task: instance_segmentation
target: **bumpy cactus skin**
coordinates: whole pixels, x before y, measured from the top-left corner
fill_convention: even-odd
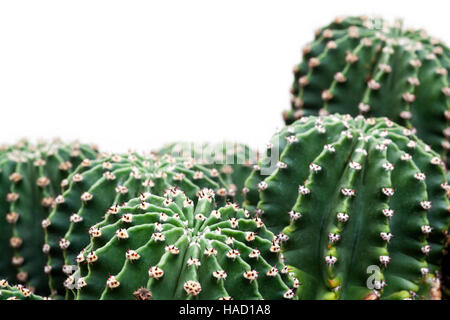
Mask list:
[[[448,233],[447,234],[447,241],[446,248],[444,251],[444,256],[442,266],[442,276],[443,294],[443,298],[449,301],[450,297],[450,253],[449,255],[450,248],[450,237]]]
[[[279,148],[281,157],[274,171],[268,176],[262,176],[259,171],[254,171],[247,181],[247,197],[244,207],[255,210],[269,228],[287,240],[282,247],[288,265],[293,266],[302,285],[298,291],[299,299],[335,299],[412,298],[416,296],[426,298],[437,298],[439,294],[439,279],[433,275],[439,270],[445,238],[444,234],[450,225],[449,204],[446,194],[447,186],[442,161],[438,155],[406,129],[385,118],[368,119],[337,115],[322,117],[305,117],[282,130],[272,140],[273,148]],[[376,271],[374,288],[367,288],[366,280]],[[268,157],[260,161],[260,167],[267,166]]]
[[[49,143],[41,142],[35,145],[25,141],[21,141],[15,145],[4,148],[0,155],[0,250],[1,254],[0,265],[0,276],[26,285],[40,294],[49,294],[47,277],[44,272],[46,258],[42,251],[42,247],[44,243],[44,233],[40,225],[41,221],[47,217],[56,196],[60,191],[60,182],[67,177],[70,173],[84,158],[96,158],[97,151],[90,146],[77,144],[64,144],[58,141]]]
[[[193,158],[198,162],[212,170],[217,170],[216,174],[220,175],[227,185],[228,191],[227,197],[232,201],[242,204],[244,198],[241,191],[244,187],[245,181],[251,172],[253,165],[257,163],[258,153],[246,145],[237,143],[225,142],[216,144],[204,143],[200,144],[185,142],[177,142],[166,145],[157,152],[161,155],[166,154],[188,158]]]
[[[92,242],[78,256],[79,270],[66,280],[66,286],[72,286],[77,293],[77,299],[252,299],[272,299],[295,298],[292,288],[297,285],[282,262],[278,239],[269,231],[265,227],[259,219],[250,219],[248,213],[234,204],[229,204],[215,211],[214,191],[206,189],[200,190],[196,206],[179,188],[170,188],[163,197],[146,194],[130,201],[116,212],[108,214],[103,221],[91,229]]]
[[[0,280],[0,301],[5,300],[49,300],[49,298],[36,295],[28,288],[27,288],[22,285],[17,285],[13,286],[9,285],[8,281],[3,279],[4,280]]]
[[[210,188],[216,190],[225,189],[225,184],[220,177],[212,177],[210,170],[188,159],[167,156],[160,157],[150,154],[142,155],[131,153],[123,155],[111,155],[105,154],[99,159],[95,161],[85,161],[64,183],[65,190],[63,194],[56,198],[56,206],[47,220],[42,223],[46,231],[47,241],[44,249],[48,254],[47,272],[50,277],[50,286],[56,293],[60,294],[64,292],[63,282],[67,275],[72,274],[76,256],[89,242],[89,228],[102,220],[107,212],[114,211],[125,202],[146,192],[162,195],[167,188],[177,186],[184,189],[189,196],[193,197],[202,188]],[[225,204],[225,197],[220,200]]]
[[[291,110],[284,112],[284,118],[288,125],[302,116],[331,114],[335,113],[381,117],[385,116],[407,128],[417,130],[416,134],[444,158],[450,146],[448,138],[450,134],[449,122],[450,116],[450,51],[446,45],[437,39],[429,37],[424,31],[417,31],[403,28],[399,21],[390,27],[384,20],[364,17],[339,18],[317,31],[315,40],[304,48],[302,62],[294,68],[295,79],[292,88]]]

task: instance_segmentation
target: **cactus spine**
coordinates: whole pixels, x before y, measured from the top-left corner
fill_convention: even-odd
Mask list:
[[[417,130],[417,136],[445,158],[450,145],[448,138],[450,134],[449,122],[450,116],[450,51],[446,45],[437,39],[430,37],[423,31],[404,29],[399,21],[392,25],[380,19],[371,19],[367,17],[347,17],[338,19],[317,31],[315,40],[306,46],[303,52],[303,61],[294,68],[295,79],[292,88],[291,110],[284,112],[284,118],[288,125],[302,116],[334,113],[380,117],[384,116],[412,130]]]
[[[417,296],[433,299],[439,295],[439,281],[435,274],[439,269],[445,237],[444,233],[450,225],[449,204],[446,194],[447,186],[441,158],[408,130],[387,119],[368,119],[337,115],[322,117],[305,117],[275,135],[269,153],[278,147],[281,156],[277,166],[269,176],[263,176],[255,170],[247,181],[247,199],[244,207],[256,210],[268,227],[284,239],[289,239],[283,246],[286,262],[294,268],[302,285],[298,290],[299,298],[314,299],[411,298]],[[369,276],[367,268],[373,268],[372,272],[376,272],[373,288],[368,288],[366,282]],[[260,167],[267,165],[267,158],[260,161]]]

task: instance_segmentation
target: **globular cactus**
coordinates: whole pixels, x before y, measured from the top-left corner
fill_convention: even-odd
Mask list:
[[[200,143],[178,142],[166,145],[157,152],[161,155],[168,154],[175,156],[195,159],[195,161],[213,170],[217,170],[216,174],[220,175],[227,185],[228,189],[228,195],[229,199],[238,203],[242,204],[243,200],[242,190],[246,180],[252,170],[253,165],[257,163],[258,159],[258,153],[245,144],[225,142],[215,144],[207,143]]]
[[[46,233],[46,242],[43,249],[48,255],[48,262],[45,270],[49,276],[51,289],[60,296],[64,291],[63,283],[66,276],[74,272],[75,259],[81,249],[89,243],[89,236],[88,232],[91,227],[102,220],[106,213],[118,210],[121,205],[132,198],[138,197],[142,193],[149,192],[161,196],[168,187],[179,186],[191,197],[195,196],[197,192],[203,188],[211,188],[224,195],[218,200],[225,204],[226,184],[209,169],[197,164],[191,159],[187,159],[165,155],[160,157],[153,154],[142,154],[130,153],[122,155],[115,155],[105,154],[99,159],[95,161],[84,161],[67,180],[63,182],[64,192],[56,198],[56,206],[47,219],[41,223]]]
[[[379,18],[358,17],[338,18],[333,22],[317,31],[314,40],[303,49],[303,61],[294,68],[295,79],[291,89],[291,110],[284,112],[285,122],[289,124],[303,116],[332,114],[334,113],[380,117],[384,116],[416,132],[419,138],[429,145],[445,159],[450,144],[448,138],[450,134],[449,120],[450,116],[450,50],[444,43],[437,39],[428,36],[425,31],[408,29],[403,29],[401,21],[391,25]]]
[[[50,298],[44,297],[39,296],[34,294],[30,289],[23,286],[19,284],[20,285],[11,286],[6,279],[0,279],[0,301],[5,300],[50,300]]]
[[[282,130],[272,138],[268,153],[246,182],[247,199],[243,207],[255,210],[269,228],[281,238],[287,240],[282,247],[287,264],[293,267],[302,285],[298,291],[299,299],[336,299],[411,298],[415,297],[434,298],[439,297],[439,279],[435,275],[439,271],[446,232],[450,224],[449,203],[446,193],[448,188],[441,158],[407,129],[396,124],[386,118],[369,118],[334,115],[321,117],[305,117]],[[268,166],[272,155],[280,153],[280,159],[266,177],[259,170]]]
[[[79,268],[77,272],[67,278],[65,284],[75,292],[77,299],[136,299],[140,300],[165,299],[295,299],[293,289],[299,284],[283,263],[280,253],[279,239],[266,229],[260,218],[250,219],[248,212],[239,208],[237,204],[230,203],[216,210],[214,190],[206,189],[200,190],[194,201],[190,199],[177,187],[166,190],[164,197],[144,193],[138,198],[130,200],[116,211],[108,213],[104,220],[90,229],[91,243],[80,252],[77,258]]]
[[[95,158],[97,154],[96,148],[78,143],[68,144],[56,140],[50,143],[42,142],[34,144],[22,140],[14,145],[4,147],[0,153],[0,250],[1,254],[0,263],[0,277],[25,284],[38,293],[44,295],[49,294],[47,277],[44,272],[46,259],[41,250],[44,240],[44,233],[39,223],[47,217],[55,198],[60,192],[60,184],[83,159]]]

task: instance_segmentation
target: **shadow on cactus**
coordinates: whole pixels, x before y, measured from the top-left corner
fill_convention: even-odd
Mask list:
[[[445,193],[448,188],[441,158],[407,129],[384,118],[357,118],[337,115],[320,117],[305,117],[282,130],[273,137],[269,152],[278,147],[281,157],[270,176],[263,176],[256,169],[246,182],[247,196],[244,207],[256,211],[256,216],[260,216],[268,228],[287,241],[282,245],[287,264],[294,268],[302,285],[298,291],[299,299],[347,299],[440,298],[439,271],[446,232],[450,224],[449,203]],[[260,161],[260,167],[267,165],[267,158]]]

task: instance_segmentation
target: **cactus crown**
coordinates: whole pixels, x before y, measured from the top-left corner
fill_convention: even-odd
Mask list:
[[[88,229],[102,220],[106,212],[115,211],[125,202],[138,196],[142,193],[150,192],[161,195],[168,188],[175,186],[182,188],[190,198],[194,198],[197,192],[203,188],[211,188],[221,195],[217,199],[220,204],[224,204],[228,193],[225,182],[210,169],[197,164],[194,160],[166,155],[160,157],[153,154],[142,154],[131,153],[122,155],[103,154],[101,158],[95,161],[85,161],[69,178],[64,184],[64,193],[56,198],[57,204],[47,220],[43,221],[42,225],[46,232],[47,240],[44,251],[49,254],[46,272],[49,274],[51,288],[59,292],[63,291],[62,284],[66,276],[73,273],[71,266],[80,250],[89,243]]]
[[[291,89],[292,97],[291,102],[292,108],[284,114],[287,125],[305,115],[324,115],[334,113],[371,116],[385,116],[412,130],[417,130],[418,136],[444,157],[450,147],[448,139],[450,132],[448,120],[450,119],[450,51],[446,45],[437,39],[428,36],[425,32],[402,28],[401,21],[390,26],[386,21],[365,17],[339,18],[317,31],[315,40],[306,46],[303,52],[303,61],[294,68],[295,79]]]
[[[287,241],[283,247],[287,263],[296,269],[299,280],[304,284],[299,291],[299,297],[310,299],[356,299],[376,297],[411,297],[411,293],[422,294],[424,289],[429,294],[436,285],[436,280],[430,275],[439,269],[445,233],[450,223],[446,193],[448,189],[441,158],[408,130],[385,118],[379,119],[334,115],[323,117],[304,117],[274,136],[267,157],[260,162],[260,167],[266,165],[274,148],[278,148],[280,158],[270,176],[262,176],[258,170],[254,171],[247,181],[247,197],[244,207],[257,212],[268,227],[275,232],[282,232],[279,237]],[[372,266],[377,272],[375,286],[368,288],[366,282],[369,276],[366,269]]]
[[[293,289],[294,284],[280,256],[278,239],[267,229],[259,219],[250,219],[247,212],[231,202],[216,211],[214,190],[204,189],[199,192],[196,206],[179,188],[171,188],[165,192],[164,197],[155,196],[147,193],[129,201],[116,212],[108,214],[104,221],[90,228],[91,242],[77,257],[79,269],[65,281],[65,285],[77,291],[77,299],[261,299],[271,299],[294,298]]]

